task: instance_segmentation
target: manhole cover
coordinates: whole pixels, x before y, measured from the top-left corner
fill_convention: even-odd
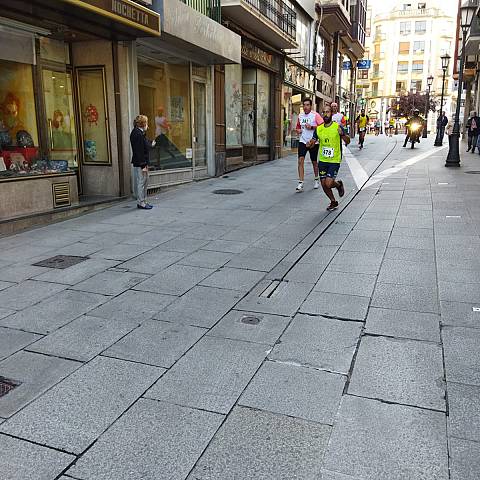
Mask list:
[[[260,318],[259,318],[255,316],[244,316],[241,318],[241,322],[245,324],[252,325],[256,325],[260,323]]]
[[[64,255],[57,255],[59,256],[52,257],[33,264],[35,266],[45,267],[57,269],[65,269],[72,266],[82,262],[88,259],[89,257],[72,256]]]
[[[211,193],[222,195],[231,195],[242,194],[243,192],[243,191],[236,189],[217,189],[219,190],[215,190]]]
[[[19,385],[10,380],[3,377],[0,377],[0,397],[3,397],[16,387]]]
[[[463,173],[470,174],[480,174],[480,170],[474,170],[472,171],[467,171]]]

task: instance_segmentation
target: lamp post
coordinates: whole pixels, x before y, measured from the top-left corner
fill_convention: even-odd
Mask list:
[[[461,99],[463,87],[463,74],[465,59],[465,53],[466,37],[474,16],[478,8],[479,7],[473,4],[477,1],[468,0],[460,7],[461,17],[462,41],[462,47],[460,59],[460,66],[458,82],[458,90],[456,110],[455,120],[452,134],[449,143],[449,151],[447,157],[445,167],[460,167],[460,162],[459,144],[460,136],[460,125],[459,121],[460,113]]]
[[[434,146],[442,146],[443,144],[444,127],[440,123],[439,127],[438,120],[442,117],[444,96],[445,80],[446,73],[448,70],[449,64],[451,57],[447,54],[443,54],[445,55],[441,56],[443,74],[442,81],[442,86],[441,97],[439,118],[437,120],[437,132],[435,141]]]
[[[434,78],[431,74],[427,79],[427,93],[426,97],[425,116],[425,124],[423,132],[422,138],[427,138],[428,118],[429,109],[430,103],[430,90],[433,83]]]

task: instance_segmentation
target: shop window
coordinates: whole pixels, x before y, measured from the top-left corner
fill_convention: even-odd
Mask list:
[[[269,134],[270,118],[270,75],[266,72],[262,70],[258,70],[257,73],[257,146],[269,146],[270,142]]]
[[[82,143],[83,159],[83,164],[89,164],[93,165],[104,164],[111,164],[108,118],[108,113],[106,93],[105,72],[104,67],[82,67],[77,69],[77,80],[80,109],[80,127]]]
[[[35,169],[36,161],[39,155],[39,144],[33,82],[32,65],[10,61],[0,60],[0,173],[2,177],[17,174],[25,174]]]
[[[226,102],[225,106],[226,124],[226,146],[240,146],[242,142],[242,65],[225,65],[225,88]]]
[[[78,167],[77,158],[77,144],[75,124],[74,105],[72,83],[72,78],[70,73],[59,72],[45,69],[43,72],[43,86],[45,101],[45,106],[47,121],[50,156],[52,160],[67,160],[69,168],[74,168]]]
[[[243,70],[242,89],[242,141],[243,145],[255,145],[255,96],[256,76],[257,70],[252,68]]]
[[[139,62],[138,69],[140,114],[146,115],[149,119],[149,128],[146,136],[151,140],[156,139],[156,145],[151,154],[150,164],[153,168],[161,170],[192,167],[192,161],[190,153],[192,146],[190,94],[190,74],[188,65],[159,64],[155,65]]]

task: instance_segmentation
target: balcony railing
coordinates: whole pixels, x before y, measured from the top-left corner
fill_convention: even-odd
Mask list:
[[[281,0],[245,0],[245,2],[260,12],[263,16],[267,18],[286,34],[292,38],[296,38],[296,12]]]
[[[221,24],[221,0],[180,0],[185,4],[189,6],[195,10],[212,19]]]

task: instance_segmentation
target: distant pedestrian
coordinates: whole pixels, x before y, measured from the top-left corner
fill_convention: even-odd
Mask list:
[[[375,122],[375,135],[378,136],[381,132],[381,127],[382,123],[380,119],[377,119]]]
[[[366,132],[369,121],[369,117],[365,114],[365,109],[361,109],[361,110],[360,114],[356,117],[356,122],[358,126],[359,136],[359,149],[363,149],[365,137]]]
[[[447,116],[445,115],[445,111],[442,111],[438,118],[437,119],[437,131],[439,135],[440,141],[443,141],[443,139],[445,132],[447,126],[449,122]]]
[[[394,132],[395,126],[395,120],[392,116],[389,121],[389,136],[392,137]]]
[[[154,147],[156,143],[155,141],[151,142],[146,138],[146,132],[148,128],[148,117],[139,114],[134,121],[134,127],[130,135],[130,141],[132,149],[132,162],[134,169],[134,175],[136,186],[137,208],[147,210],[153,209],[152,205],[146,203],[148,180],[149,155],[150,149]]]
[[[475,153],[475,150],[477,146],[478,137],[480,132],[480,119],[478,116],[476,111],[471,111],[468,119],[466,125],[467,132],[468,138],[468,147],[467,151],[468,153],[471,149],[471,153]],[[480,148],[479,151],[480,154]]]

